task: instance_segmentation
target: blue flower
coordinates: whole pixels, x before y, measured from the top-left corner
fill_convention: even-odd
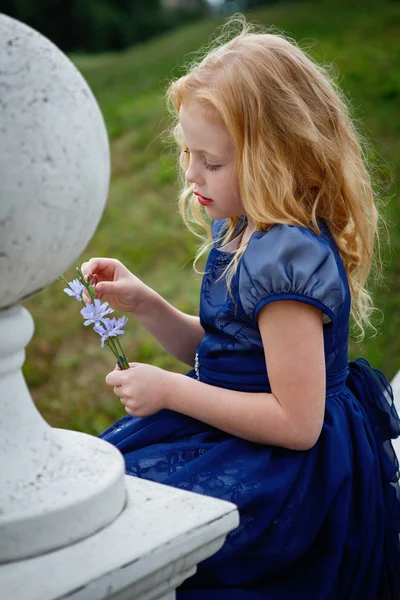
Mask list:
[[[99,299],[95,299],[93,304],[86,304],[86,307],[80,311],[82,315],[86,320],[84,323],[85,326],[89,325],[93,323],[98,327],[103,320],[104,323],[104,317],[108,314],[113,312],[113,309],[108,307],[108,302],[101,303]]]
[[[74,297],[80,302],[82,302],[82,292],[83,292],[85,288],[83,284],[77,279],[72,280],[74,281],[68,283],[69,287],[70,288],[64,288],[64,292],[68,294],[69,296]]]
[[[115,337],[124,334],[123,328],[127,322],[127,318],[124,316],[118,319],[113,318],[111,319],[108,318],[102,319],[102,325],[98,324],[94,327],[94,331],[98,333],[101,337],[101,347],[104,347],[104,342],[110,337]]]

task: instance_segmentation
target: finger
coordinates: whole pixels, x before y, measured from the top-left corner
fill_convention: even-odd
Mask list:
[[[88,266],[89,263],[87,262],[83,262],[81,266],[81,270],[86,280],[87,274],[86,276],[87,272]]]
[[[93,259],[93,258],[88,261],[83,263],[81,266],[81,270],[85,278],[86,279],[87,279],[96,272],[98,263],[98,259]]]
[[[115,366],[114,371],[120,371],[122,370],[119,363],[118,362]]]
[[[94,274],[90,276],[91,278],[91,284],[95,284],[98,283],[99,279],[99,276],[96,274]]]
[[[105,293],[115,292],[115,290],[111,288],[111,290],[108,286],[106,282],[105,284],[103,280],[95,285],[95,291],[96,295],[100,297]]]
[[[101,259],[97,258],[91,258],[90,260],[82,264],[81,269],[86,279],[89,275],[93,275],[98,269],[99,271],[99,263]]]
[[[100,298],[104,295],[111,294],[118,294],[120,291],[120,285],[118,282],[108,281],[101,280],[100,282],[95,285],[95,288],[96,296]]]
[[[122,386],[120,385],[116,386],[114,386],[113,391],[116,396],[120,397],[120,400],[123,401],[123,395]]]
[[[99,257],[95,257],[84,263],[81,268],[83,273],[86,279],[90,275],[98,274],[102,274],[108,278],[112,278],[117,263],[117,259],[112,259]]]
[[[121,371],[114,370],[107,375],[105,379],[106,383],[111,386],[117,386],[122,384],[123,378],[123,373],[122,369]]]
[[[82,294],[83,301],[86,303],[92,303],[92,301],[89,295],[85,289]]]

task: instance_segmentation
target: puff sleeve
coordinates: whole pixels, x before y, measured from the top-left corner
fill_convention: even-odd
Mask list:
[[[271,302],[279,300],[295,300],[313,305],[323,311],[325,323],[335,320],[343,305],[345,294],[344,286],[334,252],[327,239],[303,227],[284,225],[275,225],[267,232],[254,232],[247,249],[243,255],[239,270],[239,295],[242,306],[248,317],[255,320],[261,308]]]

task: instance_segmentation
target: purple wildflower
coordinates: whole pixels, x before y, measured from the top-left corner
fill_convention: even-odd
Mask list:
[[[104,342],[110,337],[115,337],[124,334],[123,328],[127,322],[127,318],[124,316],[118,319],[113,318],[111,319],[108,318],[102,319],[102,325],[99,324],[94,327],[94,331],[101,336],[101,347],[104,347]]]
[[[85,288],[83,284],[77,279],[72,280],[74,281],[68,283],[69,287],[70,288],[64,288],[64,292],[68,294],[69,296],[74,297],[80,302],[82,302],[82,294]]]
[[[93,304],[86,304],[86,307],[80,311],[82,315],[86,320],[84,323],[85,326],[89,325],[93,323],[97,326],[99,326],[100,322],[104,322],[104,317],[108,314],[113,312],[113,308],[108,308],[108,302],[101,303],[100,299],[95,299]]]

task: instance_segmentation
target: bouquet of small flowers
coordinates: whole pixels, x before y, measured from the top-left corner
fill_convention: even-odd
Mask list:
[[[95,298],[94,286],[91,275],[86,281],[79,265],[76,265],[77,278],[68,283],[63,275],[58,278],[68,286],[64,290],[69,296],[74,297],[80,302],[84,302],[82,294],[86,290],[93,303],[85,303],[85,307],[80,311],[85,320],[83,324],[86,326],[93,324],[93,330],[101,336],[101,347],[108,346],[111,350],[116,358],[118,364],[121,369],[129,369],[129,364],[121,346],[118,336],[124,334],[123,328],[127,322],[127,318],[124,316],[118,319],[105,317],[110,313],[114,312],[107,302],[101,303],[101,300]]]

